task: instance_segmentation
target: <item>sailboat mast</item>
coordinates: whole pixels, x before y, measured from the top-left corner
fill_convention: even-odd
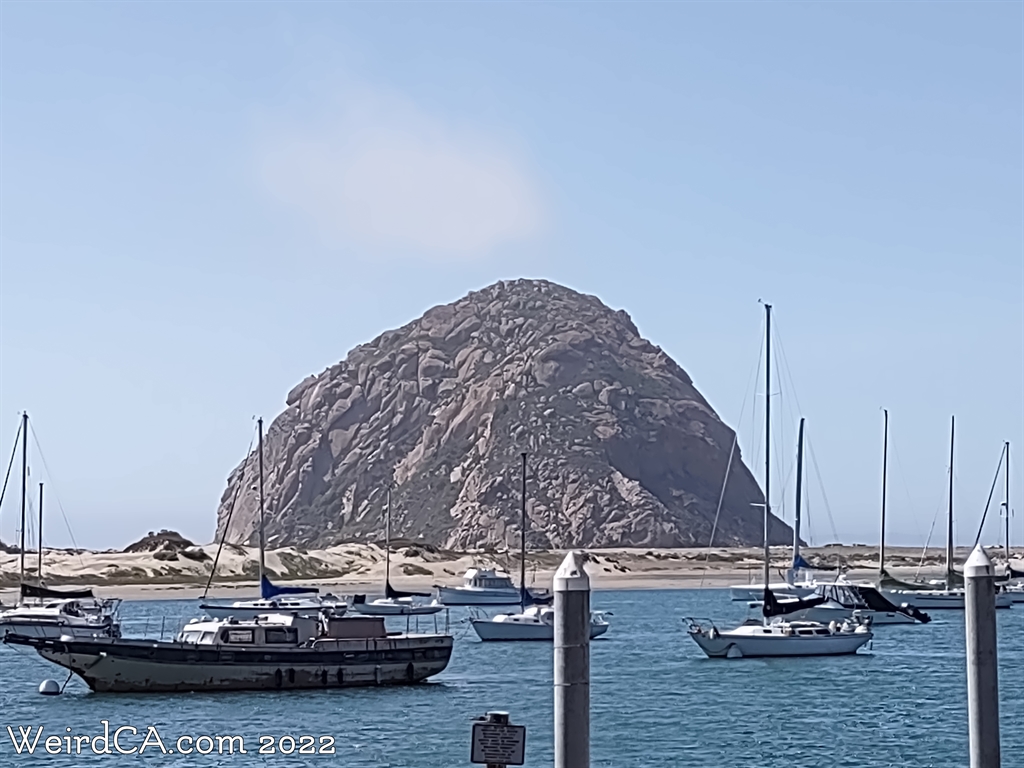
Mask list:
[[[265,576],[265,544],[264,521],[264,473],[263,450],[263,418],[258,418],[258,460],[259,482],[258,490],[259,492],[259,574],[261,589]]]
[[[1010,536],[1010,443],[1007,440],[1005,443],[1005,487],[1004,491],[1005,523],[1005,552],[1008,564],[1011,557]]]
[[[24,412],[22,418],[22,476],[20,526],[19,569],[19,582],[24,583],[25,568],[26,528],[26,517],[28,470],[27,460],[28,450],[28,413]]]
[[[883,451],[882,486],[881,515],[881,524],[879,554],[879,579],[883,578],[885,571],[885,541],[886,519],[887,481],[887,456],[888,434],[888,410],[884,409]]]
[[[954,541],[953,534],[953,515],[954,453],[955,415],[951,420],[951,429],[949,475],[949,490],[946,559],[946,577],[947,589],[952,588],[953,582]]]
[[[391,513],[391,488],[389,483],[387,490],[386,497],[386,513],[385,536],[385,591],[389,591],[390,557],[390,535]]]
[[[521,484],[521,556],[520,579],[521,585],[520,589],[521,607],[525,611],[527,600],[526,575],[526,486],[527,460],[527,452],[521,454],[522,461]]]
[[[799,425],[797,457],[796,480],[795,519],[793,545],[793,566],[795,569],[800,557],[800,542],[802,495],[803,453],[805,419],[801,417]]]
[[[765,488],[764,511],[764,581],[765,591],[769,589],[770,575],[770,545],[769,540],[770,502],[770,449],[771,445],[770,438],[771,367],[771,304],[765,304],[766,315],[765,354],[766,358],[765,375]]]
[[[37,578],[41,585],[43,570],[42,571],[43,551],[43,483],[39,482],[39,496],[38,500],[39,508],[38,535],[38,559]]]

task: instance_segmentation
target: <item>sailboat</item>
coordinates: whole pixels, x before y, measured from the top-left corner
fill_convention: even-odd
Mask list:
[[[362,615],[426,615],[438,613],[445,607],[435,599],[428,603],[414,602],[414,597],[429,597],[428,594],[395,590],[390,584],[390,535],[391,513],[391,490],[390,485],[387,490],[385,522],[385,596],[368,602],[365,595],[358,594],[353,596],[351,610]]]
[[[231,603],[210,603],[205,601],[206,591],[199,609],[212,617],[254,618],[262,614],[279,612],[303,615],[314,615],[325,611],[337,616],[343,615],[349,606],[346,602],[330,594],[319,596],[317,588],[273,585],[266,574],[265,553],[264,511],[263,421],[261,417],[258,421],[259,525],[259,566],[260,598],[235,601]],[[216,567],[216,560],[207,587],[208,592]],[[225,526],[225,538],[228,531]]]
[[[38,638],[83,637],[120,637],[120,626],[114,618],[120,599],[97,599],[91,589],[52,589],[43,584],[43,484],[39,483],[38,512],[38,562],[35,585],[26,579],[26,515],[28,499],[28,442],[29,418],[26,411],[22,416],[20,428],[22,466],[21,479],[21,511],[19,561],[20,601],[15,607],[0,612],[0,636],[15,635]]]
[[[900,581],[890,576],[884,568],[884,561],[880,565],[879,586],[884,595],[894,602],[904,602],[922,610],[961,609],[965,608],[965,595],[963,575],[954,568],[953,499],[955,431],[955,417],[951,417],[950,448],[946,556],[946,569],[944,585],[938,587],[934,584],[907,582]],[[1004,592],[997,592],[995,608],[1009,608],[1013,600]]]
[[[770,407],[771,377],[771,305],[765,304],[766,319],[765,336],[766,383],[765,394],[765,447],[764,542],[764,585],[761,620],[749,619],[737,628],[729,630],[719,630],[715,624],[705,619],[686,618],[688,634],[709,658],[775,657],[792,656],[828,656],[854,654],[874,637],[867,624],[848,620],[829,622],[780,620],[776,618],[789,612],[793,605],[782,608],[770,587],[770,550],[769,546],[771,454],[771,411]],[[825,602],[825,598],[813,598],[803,602],[807,608]]]
[[[804,581],[803,585],[813,587],[813,592],[804,599],[777,596],[778,608],[782,613],[772,619],[776,621],[782,618],[817,621],[828,624],[833,621],[840,622],[851,619],[872,625],[882,625],[928,623],[931,617],[910,605],[897,606],[882,596],[873,586],[853,583],[841,575],[832,582]],[[803,467],[803,440],[805,420],[801,418],[799,428],[796,476],[796,510],[794,528],[794,563],[803,562],[800,553],[801,494]],[[884,532],[885,482],[883,470],[883,528]],[[761,607],[762,601],[751,603],[751,607]]]
[[[481,641],[554,641],[554,608],[549,604],[543,604],[526,588],[526,492],[527,452],[520,455],[522,460],[521,509],[521,558],[519,602],[521,611],[500,614],[493,617],[471,619],[471,623]],[[605,612],[592,611],[590,618],[590,639],[606,634],[610,626]]]

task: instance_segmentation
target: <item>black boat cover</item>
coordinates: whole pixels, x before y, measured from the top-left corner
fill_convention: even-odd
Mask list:
[[[780,603],[769,588],[765,588],[764,592],[762,610],[763,616],[767,618],[789,614],[800,610],[817,606],[827,601],[825,596],[817,595],[814,597],[789,601],[788,599],[785,603]]]
[[[61,590],[23,583],[21,586],[21,597],[26,598],[63,599],[86,599],[95,598],[91,589],[75,590]]]

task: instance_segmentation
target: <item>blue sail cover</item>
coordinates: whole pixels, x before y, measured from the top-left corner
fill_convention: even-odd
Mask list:
[[[284,587],[275,585],[270,582],[268,578],[264,575],[261,579],[261,597],[264,599],[270,599],[279,595],[292,594],[318,593],[318,589],[310,587]]]
[[[813,568],[801,555],[798,554],[794,557],[792,569],[795,570],[799,570],[803,569],[810,570]]]

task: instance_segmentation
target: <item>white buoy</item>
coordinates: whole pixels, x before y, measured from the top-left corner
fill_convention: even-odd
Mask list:
[[[59,683],[52,679],[46,679],[39,684],[38,692],[43,695],[53,696],[61,694],[61,689]]]

